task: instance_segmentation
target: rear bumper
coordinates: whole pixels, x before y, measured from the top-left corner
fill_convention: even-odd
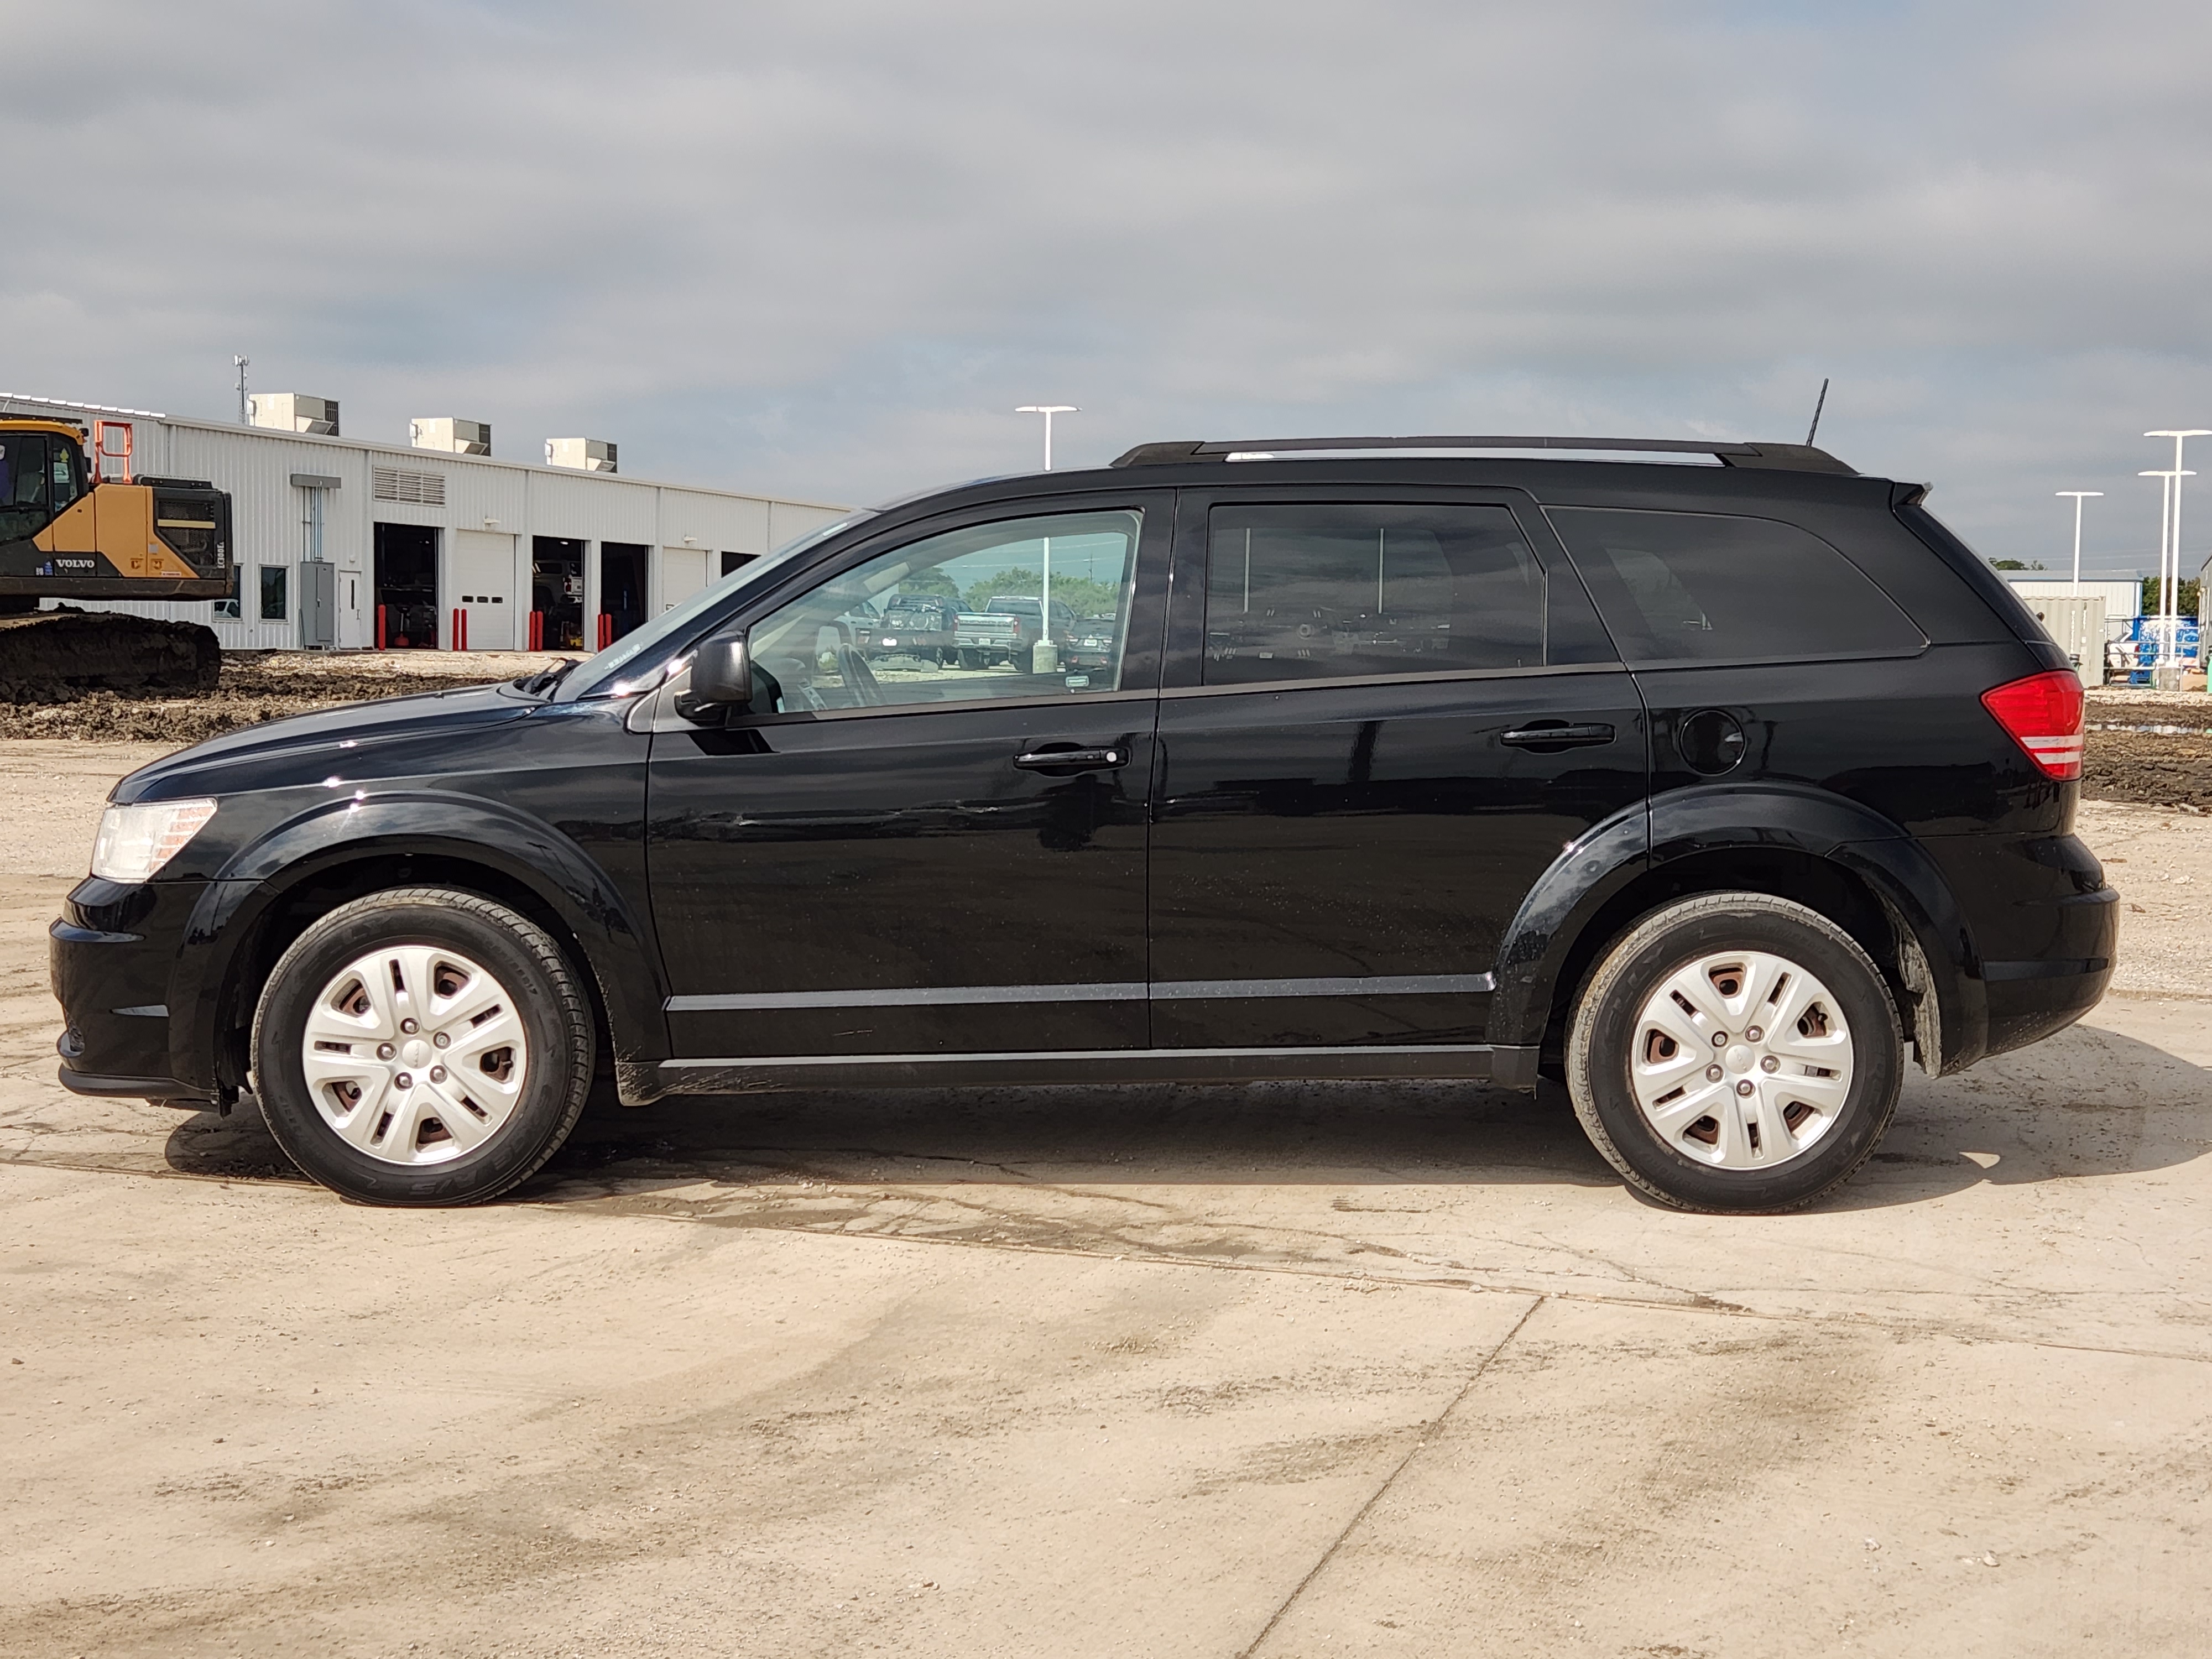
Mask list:
[[[1997,1054],[2035,1042],[2075,1023],[2101,1001],[2113,974],[2118,916],[2118,891],[2107,889],[2064,902],[2057,921],[2065,939],[2065,949],[2049,957],[2024,960],[1984,960],[1983,969],[1987,1012],[1987,1054]]]
[[[2105,883],[2101,865],[2074,835],[1997,835],[1928,837],[1922,843],[1940,866],[1957,901],[1972,940],[1972,963],[1961,965],[1979,992],[1980,1010],[1972,1010],[1973,996],[1960,999],[1971,1015],[1946,1071],[2034,1042],[2064,1028],[2094,1008],[2105,994],[2113,971],[2118,929],[2118,893]]]

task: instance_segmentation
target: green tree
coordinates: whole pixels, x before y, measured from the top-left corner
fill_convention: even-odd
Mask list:
[[[2041,562],[2025,562],[2016,559],[1999,558],[1990,561],[1993,568],[2008,571],[2043,570],[2046,568]]]
[[[2182,578],[2178,587],[2178,615],[2192,617],[2197,615],[2201,595],[2201,582],[2198,577]],[[2148,616],[2164,615],[2162,581],[2158,576],[2142,578],[2141,588],[2141,602],[2143,613]]]
[[[900,591],[906,593],[937,595],[961,599],[959,589],[951,575],[941,565],[934,565],[903,578],[899,584]]]

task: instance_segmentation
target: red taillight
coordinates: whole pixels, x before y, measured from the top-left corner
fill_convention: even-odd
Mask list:
[[[2076,781],[2081,776],[2085,701],[2081,683],[2072,672],[2057,671],[2034,674],[1984,692],[1981,701],[1994,718],[2051,779]]]

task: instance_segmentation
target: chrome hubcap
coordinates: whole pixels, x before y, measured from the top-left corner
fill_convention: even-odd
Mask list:
[[[1855,1064],[1851,1036],[1834,996],[1814,975],[1785,957],[1759,951],[1730,951],[1703,957],[1676,969],[1646,1000],[1638,1016],[1629,1069],[1632,1091],[1648,1123],[1668,1146],[1705,1165],[1732,1169],[1768,1169],[1803,1155],[1832,1127],[1849,1094]]]
[[[314,1001],[302,1038],[302,1067],[318,1112],[334,1132],[356,1149],[383,1162],[411,1166],[447,1162],[480,1146],[502,1127],[515,1109],[526,1079],[527,1040],[512,997],[488,969],[453,951],[429,945],[398,945],[363,955],[332,976]]]

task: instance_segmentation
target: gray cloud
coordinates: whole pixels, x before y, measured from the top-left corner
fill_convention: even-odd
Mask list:
[[[295,5],[206,0],[193,6],[9,7],[0,119],[17,192],[0,246],[0,379],[20,388],[221,416],[234,349],[252,356],[257,384],[340,396],[350,432],[398,436],[410,414],[489,417],[510,455],[556,430],[616,436],[631,471],[857,500],[1032,461],[1036,434],[1010,408],[1038,398],[1085,405],[1061,429],[1065,461],[1097,461],[1145,437],[1358,430],[1546,430],[1800,437],[1821,375],[1837,379],[1823,436],[1856,465],[1936,482],[1938,507],[1988,552],[2053,558],[2067,538],[2057,488],[2102,488],[2091,541],[2104,562],[2148,561],[2158,513],[2142,428],[2210,417],[2212,15],[2179,4],[1663,5],[988,3]]]

